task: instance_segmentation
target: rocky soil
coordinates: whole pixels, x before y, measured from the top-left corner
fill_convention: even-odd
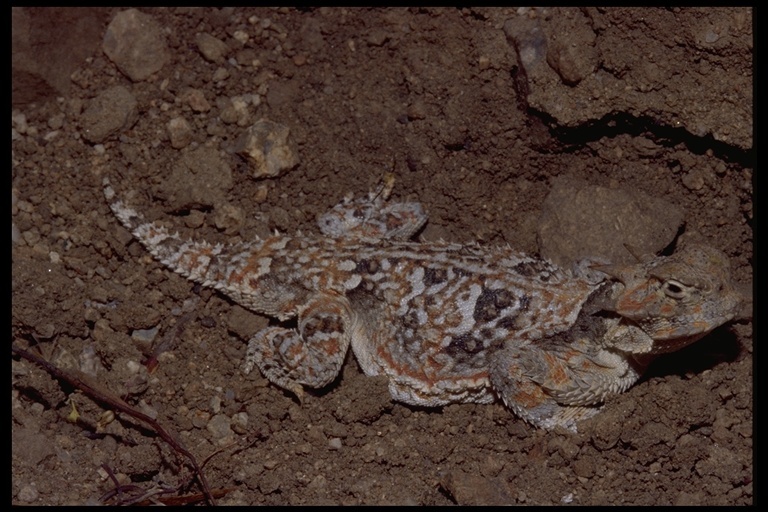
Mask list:
[[[388,173],[395,174],[394,199],[421,201],[431,217],[420,239],[501,245],[566,261],[586,251],[624,257],[623,243],[670,252],[678,235],[695,233],[730,255],[736,281],[748,291],[753,271],[752,10],[747,8],[244,9],[116,9],[14,8],[13,15],[12,212],[12,342],[64,369],[75,370],[156,420],[194,454],[222,504],[442,504],[715,505],[753,503],[753,326],[748,317],[719,328],[692,346],[659,359],[643,380],[573,432],[533,430],[500,404],[421,409],[391,402],[384,380],[364,376],[351,356],[335,383],[298,401],[254,372],[244,376],[241,367],[248,337],[269,321],[175,275],[156,262],[114,219],[101,192],[103,175],[146,214],[190,236],[215,242],[245,240],[274,231],[316,233],[315,218],[349,194],[364,195]],[[202,502],[188,463],[150,427],[87,397],[82,391],[15,355],[12,360],[12,499],[17,505],[123,503],[185,495]]]

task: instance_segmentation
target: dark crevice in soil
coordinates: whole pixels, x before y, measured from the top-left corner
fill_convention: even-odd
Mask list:
[[[586,144],[605,138],[613,138],[620,135],[643,136],[652,140],[659,145],[669,148],[682,144],[693,154],[702,155],[711,150],[714,157],[728,163],[751,168],[755,166],[756,155],[753,148],[746,150],[724,142],[715,140],[712,135],[698,136],[683,128],[666,125],[648,116],[636,116],[623,112],[607,115],[598,120],[575,127],[566,127],[558,126],[555,120],[547,114],[530,108],[528,114],[538,118],[549,128],[550,134],[555,141],[556,152],[569,152]]]

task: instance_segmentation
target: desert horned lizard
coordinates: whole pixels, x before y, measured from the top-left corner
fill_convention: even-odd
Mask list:
[[[733,318],[741,301],[731,282],[728,257],[710,246],[690,244],[669,257],[647,257],[632,265],[575,265],[573,272],[507,248],[437,242],[421,243],[407,241],[427,220],[420,204],[388,202],[391,182],[360,200],[347,199],[318,220],[322,236],[276,236],[228,245],[188,240],[145,218],[118,198],[106,177],[103,189],[113,211],[125,227],[164,265],[193,281],[214,288],[246,308],[282,320],[296,319],[296,328],[274,324],[254,334],[248,344],[245,372],[257,367],[273,383],[300,396],[303,387],[320,388],[335,380],[350,345],[365,375],[386,375],[393,399],[418,406],[437,406],[452,403],[489,403],[499,398],[520,417],[541,428],[561,426],[575,430],[576,421],[592,416],[607,397],[623,392],[635,382],[654,355],[679,349]]]

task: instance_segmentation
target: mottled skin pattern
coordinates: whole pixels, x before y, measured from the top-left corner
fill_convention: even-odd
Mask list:
[[[158,260],[184,277],[219,290],[246,308],[285,321],[295,319],[295,326],[274,325],[255,334],[250,341],[244,370],[258,368],[271,382],[301,397],[303,387],[320,388],[335,380],[350,346],[366,375],[387,375],[392,398],[412,405],[433,406],[455,403],[489,403],[499,398],[518,415],[537,426],[575,428],[576,421],[592,416],[607,397],[624,391],[637,380],[653,355],[684,347],[734,317],[740,299],[731,286],[727,256],[708,246],[690,246],[669,257],[649,258],[635,265],[594,265],[586,272],[564,270],[546,261],[522,255],[510,249],[406,241],[427,221],[419,203],[388,203],[392,179],[364,199],[347,199],[318,220],[322,236],[275,236],[251,242],[228,245],[190,241],[149,221],[119,200],[106,178],[105,194],[115,215]]]

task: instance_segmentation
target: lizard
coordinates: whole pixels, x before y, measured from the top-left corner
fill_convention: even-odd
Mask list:
[[[164,266],[194,282],[219,291],[241,306],[278,320],[250,337],[243,370],[247,373],[257,367],[270,382],[301,398],[304,388],[322,388],[334,382],[350,348],[366,376],[386,375],[391,398],[406,404],[431,407],[455,403],[491,403],[500,399],[509,409],[535,427],[550,429],[560,426],[575,432],[577,423],[596,414],[607,398],[623,392],[638,380],[653,357],[685,347],[735,317],[742,300],[731,280],[728,256],[706,244],[688,244],[669,256],[643,256],[634,264],[581,262],[570,270],[506,247],[411,241],[428,219],[420,203],[388,201],[394,181],[390,176],[378,189],[358,199],[348,197],[317,220],[321,234],[289,236],[282,234],[230,244],[191,240],[149,220],[118,197],[108,177],[103,178],[103,192],[117,219]]]

